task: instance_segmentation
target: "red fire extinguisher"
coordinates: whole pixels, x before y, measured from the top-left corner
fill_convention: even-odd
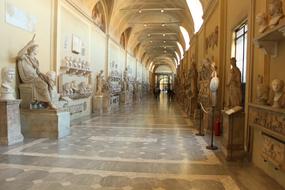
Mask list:
[[[218,117],[215,122],[214,128],[215,134],[215,136],[220,136],[221,134],[221,124],[220,117]]]

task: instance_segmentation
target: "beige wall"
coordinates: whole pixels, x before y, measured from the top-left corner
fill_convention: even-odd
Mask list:
[[[35,33],[37,34],[36,38],[36,42],[40,47],[40,51],[38,57],[40,64],[40,68],[42,72],[46,72],[50,70],[51,62],[51,29],[52,1],[42,0],[24,0],[26,1],[18,0],[9,0],[8,2],[20,9],[33,16],[37,18],[36,30]],[[18,51],[25,46],[28,41],[32,39],[34,33],[28,32],[6,23],[5,20],[5,0],[0,0],[0,24],[1,32],[0,39],[1,43],[0,60],[0,69],[6,66],[15,66],[16,58]]]
[[[40,51],[38,57],[40,64],[40,70],[45,73],[50,70],[55,70],[59,75],[61,65],[65,56],[72,56],[79,57],[71,52],[72,40],[72,35],[78,36],[84,44],[85,48],[85,56],[81,58],[90,62],[93,72],[92,82],[94,82],[95,76],[100,70],[104,70],[108,58],[109,58],[108,63],[114,60],[118,63],[120,70],[124,70],[127,57],[126,53],[114,39],[110,38],[109,43],[109,55],[106,55],[107,37],[98,27],[94,25],[88,16],[83,12],[64,0],[54,1],[56,0],[9,0],[8,2],[20,9],[37,18],[36,31],[36,43],[38,43],[40,47]],[[5,23],[5,1],[3,0],[0,3],[0,22],[1,34],[0,39],[2,46],[0,53],[0,69],[6,66],[15,66],[16,56],[19,50],[21,50],[28,41],[32,39],[34,33],[23,30]],[[130,54],[128,59],[133,72],[132,74],[135,78],[136,72],[136,59]],[[137,74],[142,78],[140,69]]]

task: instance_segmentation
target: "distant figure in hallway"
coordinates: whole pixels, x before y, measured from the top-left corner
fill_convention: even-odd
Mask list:
[[[160,99],[159,98],[161,92],[160,88],[156,87],[154,90],[154,94],[156,99]]]
[[[171,101],[175,100],[174,99],[175,94],[173,90],[169,89],[167,92],[168,96],[168,99]]]

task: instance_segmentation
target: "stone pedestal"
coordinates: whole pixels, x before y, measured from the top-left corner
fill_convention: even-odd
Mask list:
[[[6,101],[4,100],[0,100],[0,144],[7,145],[12,145],[18,143],[23,142],[23,136],[21,133],[20,113],[19,106],[21,100],[10,100]]]
[[[25,137],[32,138],[47,138],[56,139],[64,137],[70,134],[70,113],[66,111],[52,110],[28,110],[24,109],[26,110],[21,110],[21,117],[22,131]]]
[[[231,111],[223,111],[223,127],[222,146],[222,150],[227,160],[234,160],[241,159],[244,155],[244,144],[245,116],[244,112],[242,112],[242,110],[237,111],[233,110],[234,111],[229,110]]]
[[[93,107],[92,111],[93,109],[93,113],[100,115],[103,114],[103,102],[104,104],[103,100],[103,96],[94,96],[93,99],[93,103],[92,101],[93,106],[91,107]]]
[[[106,113],[110,113],[111,111],[111,101],[112,97],[111,99],[112,96],[106,95],[103,97],[103,112]]]
[[[123,104],[128,104],[128,93],[129,92],[125,91],[121,93],[120,96],[120,103]]]
[[[212,115],[213,113],[212,108],[208,108],[207,111],[209,113],[205,113],[203,110],[203,122],[202,120],[203,124],[203,129],[205,133],[210,133],[212,128],[212,123],[213,125],[212,120]]]

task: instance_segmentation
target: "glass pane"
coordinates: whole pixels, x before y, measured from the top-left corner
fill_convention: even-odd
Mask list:
[[[243,66],[244,64],[243,73],[243,82],[246,83],[246,75],[247,71],[246,73],[247,69],[247,40],[248,36],[249,35],[245,34],[245,38],[244,45],[245,49],[244,47],[244,62]]]
[[[242,72],[243,68],[244,54],[243,50],[244,48],[244,37],[240,37],[242,38],[237,39],[236,44],[236,54],[237,66]]]
[[[244,31],[242,27],[241,29],[239,29],[236,33],[236,38],[238,38],[244,34]]]

